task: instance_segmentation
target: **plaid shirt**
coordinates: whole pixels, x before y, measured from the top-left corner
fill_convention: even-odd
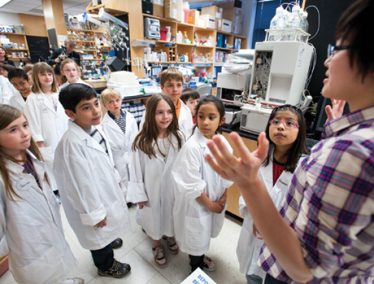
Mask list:
[[[286,198],[280,212],[285,219],[296,232],[299,238],[303,250],[304,258],[314,277],[311,283],[374,283],[374,113],[374,106],[363,110],[348,114],[325,125],[326,138],[313,147],[310,156],[304,159],[295,172]],[[260,252],[259,262],[265,271],[281,281],[293,283],[277,262],[265,245]]]

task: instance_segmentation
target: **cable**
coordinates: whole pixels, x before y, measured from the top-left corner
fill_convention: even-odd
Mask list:
[[[316,65],[317,59],[317,54],[316,49],[311,43],[307,43],[311,46],[312,46],[313,50],[312,58],[311,61],[312,59],[312,64],[310,68],[309,67],[310,72],[309,70],[309,75],[306,81],[305,86],[305,88],[306,90],[309,85],[314,71]]]
[[[308,39],[310,40],[317,36],[318,32],[319,34],[320,26],[320,12],[317,6],[313,5],[312,5],[305,7],[305,11],[306,11],[310,8],[315,8],[317,12],[317,31]],[[309,13],[308,14],[309,16]]]

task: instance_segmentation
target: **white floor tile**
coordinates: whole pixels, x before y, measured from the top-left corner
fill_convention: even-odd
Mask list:
[[[70,227],[62,211],[64,228],[67,239],[78,262],[75,275],[84,278],[86,282],[90,284],[125,283],[148,284],[160,284],[179,283],[187,277],[190,270],[188,256],[180,251],[178,255],[171,255],[165,246],[168,260],[168,265],[164,268],[160,268],[154,263],[151,248],[151,241],[142,231],[140,226],[136,224],[135,218],[136,212],[136,208],[130,208],[131,228],[130,232],[120,237],[123,238],[124,244],[122,248],[115,250],[115,258],[122,262],[130,263],[132,269],[131,273],[122,279],[115,279],[97,276],[97,270],[93,264],[90,252],[86,249],[82,248]],[[223,228],[219,236],[212,240],[210,249],[207,255],[211,257],[216,263],[217,271],[208,273],[211,278],[218,283],[242,284],[246,283],[245,277],[240,273],[235,251],[240,230],[240,225],[226,218],[224,224]],[[0,277],[0,284],[14,284],[15,282],[9,271],[4,276]]]

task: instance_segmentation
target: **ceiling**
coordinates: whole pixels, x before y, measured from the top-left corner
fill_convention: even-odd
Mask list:
[[[43,16],[42,0],[12,0],[12,1],[0,8],[0,12],[17,13],[29,14]],[[63,0],[64,12],[68,14],[73,15],[81,14],[86,8],[91,1],[89,0]]]
[[[0,12],[17,13],[36,15],[43,16],[43,11],[42,4],[41,0],[10,0],[12,1],[0,8]],[[75,15],[80,14],[84,11],[91,1],[89,0],[63,0],[64,12],[70,15]],[[216,4],[233,1],[234,0],[213,0],[209,1],[205,0],[189,0],[191,8],[199,8],[205,6],[214,5]],[[119,1],[126,1],[124,0],[116,0]],[[140,1],[142,0],[135,0]]]

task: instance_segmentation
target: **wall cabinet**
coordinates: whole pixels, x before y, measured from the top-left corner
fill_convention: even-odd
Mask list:
[[[246,46],[246,37],[234,34],[222,32],[215,29],[203,28],[190,24],[178,22],[174,20],[162,18],[147,14],[143,14],[143,19],[150,18],[159,20],[160,24],[160,40],[156,40],[155,47],[151,50],[158,53],[156,57],[152,56],[151,58],[146,57],[149,64],[192,64],[196,69],[203,68],[209,73],[213,74],[215,64],[222,64],[226,55]],[[170,31],[170,36],[166,36],[167,31]],[[222,38],[224,39],[224,44],[221,44]]]
[[[1,32],[0,35],[1,37],[5,37],[9,39],[9,43],[7,44],[3,44],[8,56],[8,59],[13,61],[16,62],[26,62],[30,61],[29,49],[28,46],[26,38],[26,34],[20,33],[9,33]]]

